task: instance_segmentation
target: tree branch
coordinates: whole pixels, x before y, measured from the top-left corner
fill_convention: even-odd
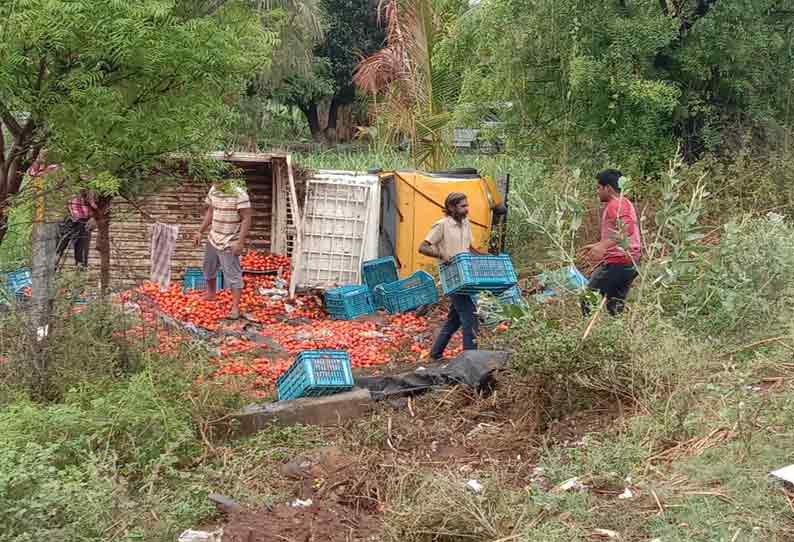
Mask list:
[[[8,109],[3,102],[0,102],[0,117],[7,126],[9,130],[16,139],[22,133],[22,128]]]
[[[46,73],[46,57],[41,57],[39,64],[39,69],[37,79],[34,87],[37,92],[41,90],[42,86]]]
[[[5,137],[5,131],[4,126],[2,121],[0,121],[0,168],[4,167],[5,163],[6,156]]]

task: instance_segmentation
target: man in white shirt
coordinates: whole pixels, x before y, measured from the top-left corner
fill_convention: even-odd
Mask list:
[[[445,202],[444,218],[435,223],[418,249],[421,254],[447,262],[459,253],[471,252],[481,254],[472,244],[472,231],[468,215],[469,209],[466,194],[453,192],[448,195]],[[440,360],[451,338],[458,329],[462,327],[464,350],[477,350],[478,322],[474,303],[468,294],[453,294],[449,296],[450,304],[448,316],[433,345],[430,355],[432,360]]]

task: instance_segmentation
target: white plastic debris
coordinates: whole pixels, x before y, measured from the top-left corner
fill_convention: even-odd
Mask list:
[[[615,531],[606,529],[595,529],[592,534],[597,537],[611,539],[616,539],[620,538],[619,533]]]
[[[371,330],[366,332],[360,333],[360,336],[370,338],[375,338],[384,339],[388,337],[384,334],[380,332],[375,330]]]
[[[178,542],[221,542],[223,533],[222,529],[211,532],[188,529],[181,534],[178,538]]]
[[[295,508],[306,508],[312,506],[313,502],[312,499],[300,500],[302,499],[296,499],[290,503],[289,506]]]
[[[771,475],[776,477],[787,482],[794,484],[794,464],[793,464],[777,470],[770,473]]]
[[[466,484],[466,487],[473,491],[475,493],[480,493],[483,489],[483,485],[478,481],[474,479],[470,479]]]
[[[578,478],[574,477],[563,482],[553,489],[554,493],[583,489],[584,487],[578,480]]]
[[[618,499],[630,499],[634,496],[632,492],[629,488],[625,488],[623,493],[618,496]]]
[[[259,294],[266,297],[278,298],[287,297],[288,295],[288,291],[283,289],[277,288],[264,288],[260,287],[258,290]]]

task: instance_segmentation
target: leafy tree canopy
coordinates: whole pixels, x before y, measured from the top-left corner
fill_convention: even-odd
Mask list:
[[[119,177],[152,165],[165,154],[201,152],[214,148],[222,135],[230,105],[237,99],[252,71],[269,62],[269,56],[275,44],[274,35],[263,28],[256,13],[242,1],[204,2],[193,0],[137,0],[133,3],[110,0],[26,0],[0,3],[0,118],[11,137],[3,141],[0,181],[0,211],[8,196],[19,190],[20,174],[44,146],[49,149],[49,157],[75,172],[90,173],[109,172]],[[121,190],[134,188],[132,178],[122,181]]]

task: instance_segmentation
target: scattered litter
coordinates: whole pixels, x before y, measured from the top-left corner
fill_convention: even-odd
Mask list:
[[[478,481],[473,479],[470,479],[466,484],[467,487],[475,493],[479,493],[482,492],[483,488],[482,484]]]
[[[574,477],[563,482],[556,487],[552,491],[553,493],[557,493],[574,490],[580,490],[585,489],[585,486],[581,484],[578,480],[578,478]]]
[[[211,532],[188,529],[181,534],[178,538],[178,542],[221,542],[223,537],[223,530],[221,529]]]
[[[771,475],[790,483],[794,483],[794,464],[793,464],[777,470],[770,473]]]
[[[385,334],[378,331],[372,330],[373,331],[369,331],[361,333],[360,336],[368,338],[380,338],[384,339],[388,337]]]
[[[595,529],[592,534],[593,537],[611,539],[619,539],[620,537],[619,533],[615,531],[606,529]]]
[[[625,488],[624,492],[620,495],[619,494],[618,499],[630,499],[634,496],[632,492],[629,488]]]
[[[267,288],[261,287],[257,290],[259,294],[266,297],[279,298],[288,297],[288,291],[278,288]]]
[[[311,507],[313,503],[312,499],[300,500],[302,499],[296,499],[290,503],[289,506],[295,508],[306,508]]]
[[[491,424],[481,422],[470,431],[466,436],[469,438],[473,437],[475,435],[484,431],[493,431],[499,429]],[[520,455],[519,458],[520,460]]]

